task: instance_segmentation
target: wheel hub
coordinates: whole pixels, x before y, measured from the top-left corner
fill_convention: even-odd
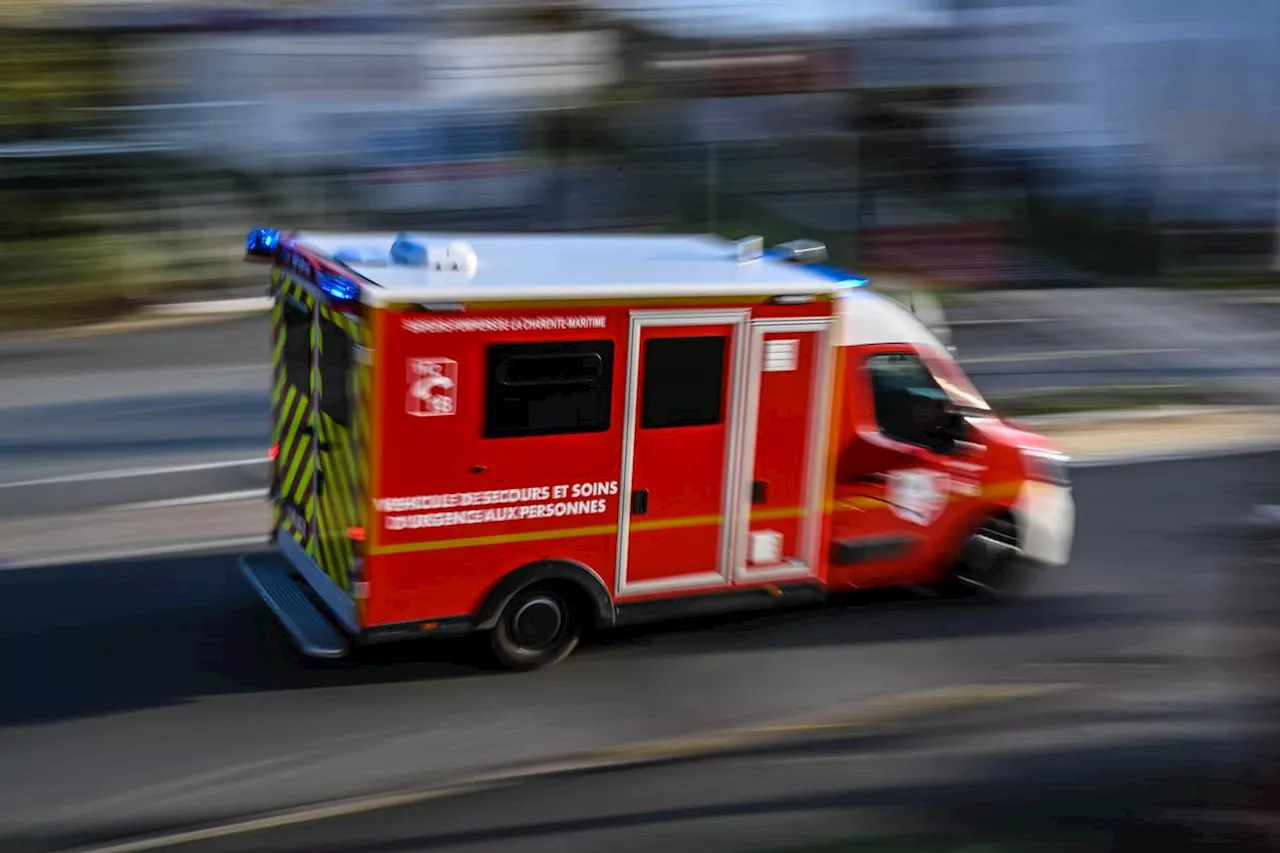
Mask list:
[[[512,639],[523,648],[533,650],[542,649],[552,644],[558,635],[564,622],[563,615],[558,602],[548,596],[536,596],[523,603],[513,614],[511,625]]]

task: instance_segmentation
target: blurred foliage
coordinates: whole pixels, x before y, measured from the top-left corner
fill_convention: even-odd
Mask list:
[[[0,289],[6,297],[6,311],[0,323],[7,326],[52,322],[66,323],[112,316],[128,310],[157,293],[235,282],[248,273],[239,261],[239,247],[246,221],[265,205],[259,197],[244,191],[245,178],[174,158],[152,155],[33,159],[5,164],[7,173],[0,173],[0,252],[7,262],[0,266]]]
[[[83,108],[113,104],[119,96],[120,77],[116,72],[110,40],[98,35],[34,31],[23,29],[2,29],[0,33],[0,132],[7,141],[39,139],[54,136],[87,119]]]

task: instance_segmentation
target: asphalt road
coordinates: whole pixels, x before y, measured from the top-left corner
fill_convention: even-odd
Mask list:
[[[443,851],[546,853],[646,853],[657,849],[767,853],[953,853],[978,849],[991,851],[1070,850],[1082,853],[1190,850],[1195,835],[1171,816],[1175,807],[1213,803],[1213,788],[1231,783],[1251,768],[1223,762],[1223,751],[1255,748],[1266,732],[1248,724],[1253,699],[1210,688],[1168,690],[1174,674],[1166,669],[1159,690],[1149,668],[1119,667],[1096,675],[1087,700],[1010,709],[967,721],[886,738],[842,732],[671,763],[535,780],[410,805],[197,843],[187,848],[193,853],[416,853]],[[1204,726],[1205,714],[1212,714],[1217,726]]]
[[[357,665],[300,666],[268,613],[239,578],[230,554],[0,571],[0,639],[9,651],[0,667],[7,691],[0,705],[0,753],[7,778],[21,782],[0,787],[0,839],[84,832],[129,832],[454,777],[460,773],[630,742],[794,717],[904,690],[990,679],[1032,663],[1091,662],[1174,653],[1208,643],[1204,630],[1219,615],[1239,543],[1234,526],[1256,502],[1273,499],[1280,454],[1089,469],[1078,471],[1079,536],[1072,565],[1047,577],[1035,598],[1008,609],[880,594],[855,598],[823,610],[702,621],[603,637],[552,671],[515,675],[477,671],[466,644],[387,647]]]
[[[268,324],[265,315],[224,319],[192,325],[80,337],[0,339],[0,515],[14,516],[262,487],[265,482],[265,465],[222,465],[265,457],[269,426],[268,399]],[[130,476],[123,472],[189,466],[213,466],[161,476]]]

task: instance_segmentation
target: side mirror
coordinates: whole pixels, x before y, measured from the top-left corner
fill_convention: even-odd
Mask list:
[[[958,445],[969,440],[969,428],[964,415],[948,408],[938,430],[939,439],[943,446],[942,452],[954,452]]]
[[[967,426],[963,415],[953,409],[945,397],[933,394],[913,393],[911,397],[912,421],[922,442],[935,452],[944,453],[953,452],[957,443],[964,440],[967,432]]]

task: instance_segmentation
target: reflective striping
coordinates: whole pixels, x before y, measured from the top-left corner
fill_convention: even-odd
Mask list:
[[[361,377],[364,367],[351,358],[345,388],[351,420],[348,425],[340,424],[321,408],[315,417],[317,428],[325,449],[317,455],[318,475],[323,477],[323,486],[316,498],[316,529],[315,558],[322,571],[341,588],[350,591],[352,582],[351,571],[356,559],[356,548],[347,535],[347,529],[363,526],[363,504],[362,461],[367,457],[361,449],[362,424],[368,413],[367,396],[363,391],[365,383]],[[344,334],[351,349],[365,344],[360,320],[321,304],[317,312],[321,323],[330,324]],[[314,332],[318,362],[324,363],[325,338],[318,323]],[[313,377],[320,401],[325,398],[324,375],[323,370]]]
[[[303,498],[299,493],[299,470],[310,449],[308,437],[301,432],[302,423],[310,404],[309,399],[290,387],[292,399],[284,417],[288,419],[282,444],[281,458],[288,458],[288,466],[282,481],[281,493],[300,506]]]
[[[804,516],[806,511],[804,507],[790,507],[788,508],[764,509],[758,510],[754,509],[750,512],[749,519],[752,521],[771,520],[777,520],[797,518]]]
[[[443,550],[476,546],[539,541],[564,538],[574,538],[599,535],[617,535],[617,523],[587,527],[565,528],[516,534],[502,534],[385,546],[371,550],[371,554],[382,555],[410,553],[422,551]]]
[[[690,516],[677,518],[632,521],[629,526],[630,531],[639,532],[685,528],[691,527],[719,525],[724,517],[717,515]]]
[[[308,530],[295,528],[293,514],[285,512],[281,498],[297,507],[308,526],[311,522],[311,503],[309,493],[312,481],[313,453],[312,441],[302,428],[309,421],[308,410],[311,404],[311,388],[299,388],[288,382],[285,346],[286,342],[284,300],[289,299],[304,307],[312,305],[312,298],[278,269],[272,275],[275,298],[272,311],[274,340],[272,350],[274,378],[273,395],[275,415],[272,433],[278,452],[274,464],[277,477],[276,526],[283,524],[294,540],[308,548]]]
[[[830,502],[826,506],[826,512],[864,511],[882,505],[891,505],[886,498],[867,496],[854,496]],[[1022,485],[1022,481],[1008,481],[981,487],[980,495],[982,499],[997,501],[1017,497]],[[949,502],[955,502],[973,496],[951,492],[947,497]]]
[[[370,554],[383,555],[435,550],[446,550],[484,545],[507,544],[610,534],[616,536],[618,524],[607,524],[518,533],[459,538],[380,547],[371,550]],[[721,515],[701,515],[667,519],[638,521],[631,524],[632,531],[654,531],[721,524]],[[788,507],[768,511],[770,518],[783,518],[798,517],[804,514],[804,507]]]
[[[573,538],[617,533],[617,524],[610,524],[537,531],[450,539],[377,547],[370,549],[370,555],[386,555],[538,541],[561,538]],[[668,519],[636,521],[631,523],[631,530],[638,532],[657,531],[717,524],[722,522],[721,515],[704,515]],[[889,504],[886,499],[868,496],[857,496],[827,503],[824,508],[825,513],[855,511],[862,511]],[[804,515],[805,507],[789,507],[755,511],[751,520],[764,520],[794,518]],[[993,485],[983,489],[982,496],[989,500],[1017,494],[1021,484],[1017,480]],[[948,499],[953,501],[963,499],[965,495],[951,494]]]

